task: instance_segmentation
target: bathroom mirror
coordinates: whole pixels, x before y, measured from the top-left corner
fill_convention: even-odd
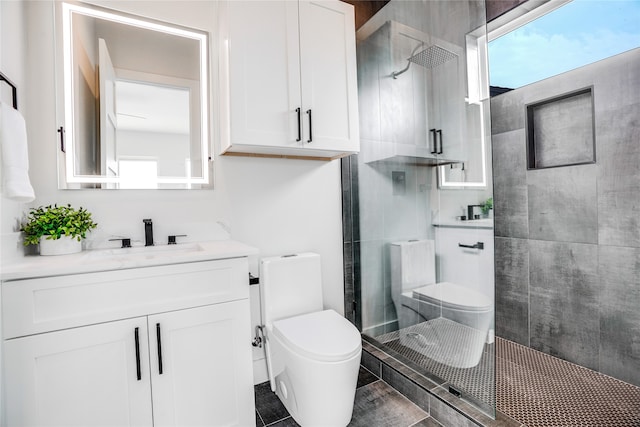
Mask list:
[[[56,11],[61,32],[58,47],[63,90],[58,93],[64,102],[59,139],[59,184],[61,188],[142,189],[196,189],[208,187],[210,174],[210,158],[208,96],[208,50],[206,33],[171,25],[110,10],[78,4],[58,3]]]

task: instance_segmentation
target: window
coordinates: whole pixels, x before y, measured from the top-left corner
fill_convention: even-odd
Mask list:
[[[551,1],[489,33],[489,41],[490,85],[514,89],[606,58],[640,46],[640,0],[574,0],[569,2]]]

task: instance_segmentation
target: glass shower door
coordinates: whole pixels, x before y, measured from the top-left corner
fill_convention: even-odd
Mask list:
[[[484,138],[486,116],[480,101],[468,96],[468,63],[467,34],[485,25],[484,10],[474,1],[446,1],[412,2],[392,0],[358,31],[358,71],[360,114],[361,152],[357,159],[359,210],[359,228],[355,242],[360,250],[360,292],[358,304],[362,332],[400,361],[493,416],[495,409],[493,329],[493,230],[489,219],[458,221],[469,205],[473,215],[484,215],[476,205],[490,197],[490,185],[480,190],[461,187],[454,190],[443,190],[438,178],[439,166],[461,169],[472,167],[468,155]],[[481,150],[484,156],[479,162],[488,161],[488,153]]]

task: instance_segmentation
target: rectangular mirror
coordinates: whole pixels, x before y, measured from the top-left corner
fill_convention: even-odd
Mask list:
[[[59,69],[63,78],[60,95],[64,102],[59,152],[60,188],[145,189],[195,189],[208,187],[210,158],[208,97],[208,46],[206,33],[96,7],[62,2],[56,5],[61,34]]]

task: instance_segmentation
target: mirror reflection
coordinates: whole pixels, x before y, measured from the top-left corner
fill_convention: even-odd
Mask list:
[[[136,188],[200,188],[208,183],[209,148],[207,122],[207,40],[205,34],[96,8],[62,3],[64,84],[65,150],[65,176],[61,183],[66,188],[106,188],[113,189]]]

